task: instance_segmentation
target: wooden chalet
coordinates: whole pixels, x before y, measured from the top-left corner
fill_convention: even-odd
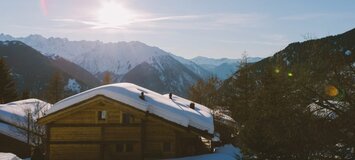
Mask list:
[[[211,139],[213,132],[213,119],[210,110],[204,106],[192,102],[174,95],[162,95],[136,85],[127,83],[119,83],[115,84],[98,87],[82,93],[72,96],[57,103],[49,110],[47,115],[38,120],[38,124],[46,125],[47,131],[46,153],[47,159],[54,160],[78,159],[93,160],[97,160],[122,159],[126,160],[135,159],[158,159],[180,157],[201,154],[209,152],[207,145],[201,141],[202,136],[206,139]]]

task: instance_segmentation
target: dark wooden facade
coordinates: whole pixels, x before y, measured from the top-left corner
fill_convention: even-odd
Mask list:
[[[14,138],[0,133],[0,152],[12,153],[16,155],[21,158],[27,158],[31,156],[31,151],[30,153],[31,146],[24,142],[18,140]]]
[[[55,160],[78,159],[95,160],[100,159],[104,160],[115,159],[122,159],[126,160],[135,159],[155,159],[177,157],[206,153],[208,149],[203,150],[204,146],[199,137],[202,133],[195,129],[183,127],[174,123],[137,109],[133,107],[103,96],[97,96],[67,108],[49,115],[40,119],[38,123],[47,125],[47,159]]]

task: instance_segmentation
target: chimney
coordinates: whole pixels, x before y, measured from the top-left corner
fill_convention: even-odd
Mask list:
[[[193,109],[195,109],[195,103],[190,102],[192,103],[190,103],[190,108]]]
[[[169,99],[172,99],[172,93],[170,91],[169,95]]]
[[[145,100],[144,92],[142,91],[140,96],[139,97],[140,99]]]

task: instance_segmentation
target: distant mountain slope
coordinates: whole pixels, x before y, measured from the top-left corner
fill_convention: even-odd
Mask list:
[[[241,59],[231,59],[225,58],[217,59],[198,56],[199,57],[192,58],[191,61],[197,64],[206,70],[210,72],[214,75],[223,80],[227,79],[228,78],[235,73],[239,66],[240,60]],[[255,57],[248,57],[248,62],[253,63],[258,61],[262,59],[263,58]]]
[[[38,94],[44,90],[48,84],[49,81],[54,73],[57,72],[61,73],[65,82],[67,82],[71,79],[75,81],[80,85],[82,90],[84,90],[92,87],[98,85],[98,80],[94,77],[89,75],[87,71],[76,65],[69,62],[62,58],[58,57],[54,58],[45,56],[40,53],[34,49],[21,42],[17,41],[0,41],[0,57],[3,58],[11,70],[12,73],[19,91],[26,89],[30,90],[36,94]],[[76,74],[76,72],[80,72],[80,74]],[[67,90],[71,90],[70,86]],[[71,74],[75,74],[74,76]]]
[[[200,76],[201,78],[205,79],[209,78],[212,74],[211,72],[205,69],[201,66],[190,60],[186,59],[182,57],[171,54],[170,54],[173,58],[177,60],[181,63],[186,67],[196,74]]]
[[[167,93],[171,92],[185,97],[187,96],[187,92],[188,86],[193,85],[196,80],[200,78],[196,74],[180,63],[175,59],[168,55],[163,56],[152,58],[150,63],[145,62],[135,67],[122,78],[122,82],[129,82],[134,83],[138,85],[144,86],[149,89],[153,89],[160,93]]]

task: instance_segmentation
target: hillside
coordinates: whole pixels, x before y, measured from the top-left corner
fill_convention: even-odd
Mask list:
[[[222,103],[232,112],[232,116],[241,127],[238,128],[238,142],[243,146],[242,150],[248,150],[251,156],[257,156],[263,159],[336,159],[333,157],[342,157],[339,159],[353,159],[354,155],[348,149],[354,146],[355,125],[353,119],[355,112],[355,54],[355,29],[342,34],[290,44],[284,49],[271,56],[256,63],[247,65],[238,71],[230,78],[225,81],[220,89]]]
[[[92,87],[98,85],[98,80],[86,71],[80,67],[65,60],[65,59],[58,57],[54,58],[45,56],[40,53],[34,49],[21,42],[17,41],[4,41],[0,43],[0,57],[3,58],[9,67],[16,82],[19,93],[26,89],[32,92],[32,94],[37,95],[37,96],[43,92],[47,86],[49,81],[54,73],[58,72],[62,75],[65,83],[67,86],[67,82],[75,80],[76,84],[80,86],[81,90],[85,90]],[[74,93],[79,91],[70,87],[69,85],[68,91]]]

